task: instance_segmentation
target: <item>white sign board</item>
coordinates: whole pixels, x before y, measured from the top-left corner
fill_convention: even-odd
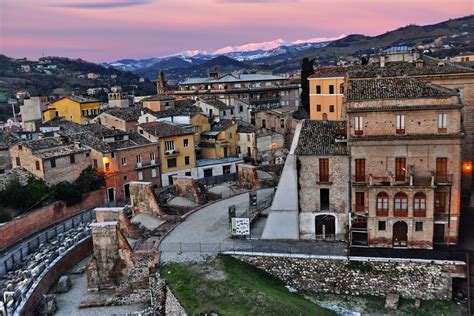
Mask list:
[[[251,235],[250,234],[250,222],[249,218],[232,218],[232,235],[237,236]]]

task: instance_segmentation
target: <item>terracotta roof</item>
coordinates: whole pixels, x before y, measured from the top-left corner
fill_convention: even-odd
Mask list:
[[[435,105],[430,104],[428,105],[401,105],[391,106],[369,107],[346,107],[346,112],[349,113],[375,112],[403,111],[407,111],[430,110],[443,110],[460,109],[464,106],[461,104],[443,104]]]
[[[184,128],[178,125],[168,122],[164,122],[156,121],[152,122],[145,123],[138,125],[141,127],[147,132],[153,135],[160,137],[166,137],[191,134],[194,132],[190,129]]]
[[[127,108],[110,108],[105,110],[104,113],[105,113],[118,118],[124,120],[128,122],[133,121],[138,121],[138,119],[142,114],[143,113],[148,113],[152,111],[147,108],[137,107],[129,107]]]
[[[383,77],[393,77],[408,76],[413,77],[420,76],[446,74],[451,74],[474,73],[474,69],[456,64],[453,64],[448,61],[438,59],[424,55],[418,59],[418,63],[423,63],[417,67],[417,62],[387,62],[384,67],[380,67],[380,64],[376,63],[365,65],[359,65],[336,67],[329,67],[316,69],[314,74],[309,77],[311,78],[326,77],[340,77],[348,74],[350,78],[372,78],[380,76]]]
[[[190,116],[192,117],[197,114],[201,112],[201,110],[199,107],[191,106],[187,108],[173,108],[153,113],[154,116],[162,118],[162,117],[181,116]]]
[[[201,103],[202,102],[215,107],[219,109],[225,110],[226,109],[232,109],[235,107],[226,104],[218,99],[211,98],[209,99],[201,99]]]
[[[193,106],[196,102],[196,100],[190,99],[176,99],[175,102],[175,108],[179,109],[180,108],[187,108]]]
[[[221,119],[220,121],[216,123],[211,127],[211,131],[224,131],[237,123],[233,120],[229,119]]]
[[[240,133],[255,133],[257,129],[256,126],[253,125],[249,123],[242,121],[238,121],[238,128],[237,132]]]
[[[430,139],[458,139],[464,137],[464,133],[455,133],[453,134],[398,134],[392,135],[394,134],[388,135],[370,135],[350,136],[349,142],[366,141],[391,141],[395,140]]]
[[[159,94],[157,95],[151,96],[143,99],[141,100],[142,102],[151,101],[162,101],[175,100],[175,97],[168,95]]]
[[[8,148],[12,145],[20,141],[19,139],[18,139],[10,133],[3,131],[0,130],[0,149]]]
[[[416,79],[408,77],[399,77],[397,78],[380,78],[358,79],[349,80],[349,87],[347,90],[347,101],[366,100],[389,99],[405,99],[428,98],[444,98],[458,95],[454,90],[422,82]]]
[[[347,155],[348,153],[346,144],[347,134],[346,121],[325,121],[305,120],[302,127],[299,138],[297,147],[295,153],[296,155],[305,156],[315,155],[316,156],[334,156]]]

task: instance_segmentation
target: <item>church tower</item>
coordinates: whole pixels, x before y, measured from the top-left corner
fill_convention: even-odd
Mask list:
[[[164,72],[161,70],[160,69],[159,75],[157,81],[157,94],[164,94],[166,90],[167,86],[167,84],[165,78]]]

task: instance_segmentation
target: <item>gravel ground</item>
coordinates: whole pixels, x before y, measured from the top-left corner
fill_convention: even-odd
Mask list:
[[[86,273],[81,274],[71,274],[72,287],[69,292],[62,294],[56,294],[56,299],[58,308],[55,315],[60,316],[73,316],[110,315],[123,315],[146,309],[149,306],[146,304],[137,304],[116,306],[79,309],[79,306],[82,301],[98,299],[103,299],[109,297],[109,294],[105,292],[101,293],[87,291],[87,284]],[[73,271],[80,267],[85,266],[90,259],[89,257],[77,265],[72,269]]]
[[[245,193],[215,203],[196,212],[191,215],[182,223],[177,226],[162,242],[160,246],[162,253],[161,258],[162,262],[177,262],[200,261],[216,255],[216,251],[207,252],[200,243],[206,244],[207,247],[220,247],[219,243],[232,242],[229,237],[230,235],[230,228],[228,218],[228,206],[233,205],[242,207],[248,205],[249,195]],[[258,199],[264,199],[272,194],[273,188],[259,190],[257,194]],[[180,249],[180,247],[188,247],[188,249]],[[191,247],[193,251],[189,251]]]

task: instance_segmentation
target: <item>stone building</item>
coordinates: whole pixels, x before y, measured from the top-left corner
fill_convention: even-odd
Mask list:
[[[4,174],[6,170],[10,169],[12,165],[9,150],[10,146],[20,141],[18,139],[10,133],[0,130],[0,174]]]
[[[222,119],[234,119],[234,106],[229,105],[218,99],[208,98],[210,99],[201,99],[196,102],[196,106],[200,108],[203,114],[207,116],[212,120],[217,122]]]
[[[146,181],[151,182],[155,186],[161,185],[160,177],[161,171],[158,150],[158,144],[151,141],[136,132],[125,132],[118,129],[108,128],[99,124],[80,125],[65,121],[56,120],[49,123],[48,128],[56,127],[55,134],[66,136],[70,140],[78,142],[85,147],[89,149],[93,167],[105,173],[107,193],[109,202],[123,201],[129,198],[129,189],[128,182],[133,181]]]
[[[144,108],[147,108],[152,111],[156,112],[172,108],[176,107],[175,106],[175,97],[167,95],[161,94],[156,95],[152,96],[142,99],[141,102]]]
[[[238,136],[237,150],[237,154],[241,157],[247,160],[256,162],[257,157],[257,153],[256,132],[257,130],[255,126],[251,124],[242,121],[238,121],[237,138]]]
[[[127,107],[123,108],[119,107],[107,109],[92,120],[93,123],[98,123],[106,127],[121,130],[125,132],[129,132],[136,131],[138,120],[142,114],[151,112],[148,108],[132,107]]]
[[[29,131],[37,131],[36,127],[42,120],[42,113],[47,107],[48,101],[48,97],[32,97],[28,99],[24,99],[23,104],[20,108],[20,112],[22,120],[22,126],[24,130]]]
[[[42,179],[47,183],[51,185],[64,181],[75,181],[80,174],[82,170],[91,165],[90,149],[84,146],[79,142],[66,137],[51,137],[47,138],[20,142],[10,147],[10,154],[13,166],[18,167],[22,167],[32,174]]]
[[[299,194],[299,225],[300,239],[345,239],[348,227],[349,167],[349,154],[347,146],[347,130],[345,121],[315,121],[305,120],[302,125],[296,150]]]
[[[462,104],[456,91],[433,85],[408,77],[388,78],[355,79],[349,80],[345,106],[349,128],[349,144],[351,152],[352,211],[351,240],[352,246],[361,245],[372,247],[402,247],[431,249],[434,244],[452,245],[457,243],[460,211],[461,157],[462,132],[461,121]]]

